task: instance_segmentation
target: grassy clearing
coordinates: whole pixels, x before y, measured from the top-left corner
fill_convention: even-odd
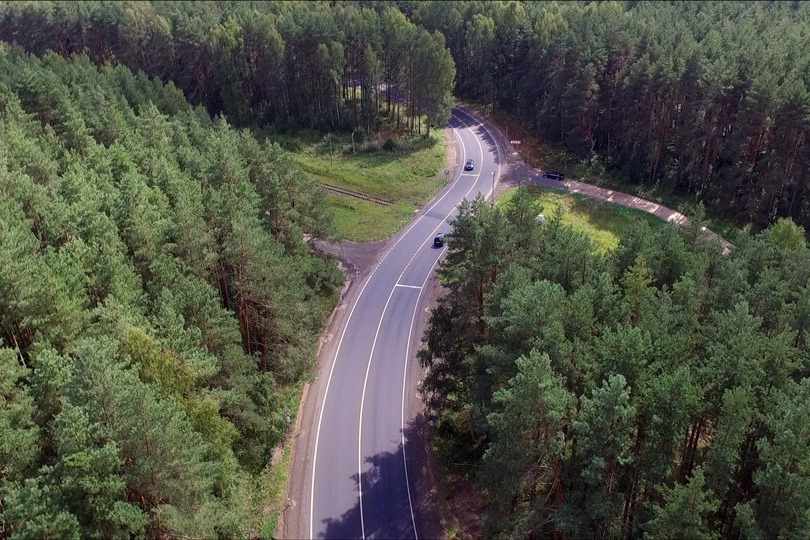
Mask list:
[[[603,202],[591,200],[578,195],[565,192],[529,186],[529,191],[543,208],[543,214],[547,217],[559,208],[563,211],[563,223],[588,234],[603,254],[613,250],[618,246],[620,238],[624,235],[640,220],[645,220],[653,227],[666,226],[664,222],[645,212],[638,211]],[[506,204],[516,192],[516,188],[506,191],[498,201],[499,205]]]
[[[417,207],[425,203],[449,181],[446,172],[447,144],[443,130],[435,130],[428,139],[418,135],[413,136],[384,133],[371,138],[362,133],[355,133],[354,147],[349,135],[319,135],[307,132],[296,133],[294,137],[271,137],[282,146],[291,151],[300,167],[318,181],[358,191],[385,199],[394,204],[384,208],[360,201],[330,195],[329,203],[336,215],[339,234],[345,238],[356,241],[382,240],[400,229],[410,218]]]
[[[412,218],[415,207],[407,204],[396,204],[386,207],[363,201],[328,194],[328,202],[334,213],[337,230],[342,237],[358,242],[367,242],[385,239],[402,228]]]

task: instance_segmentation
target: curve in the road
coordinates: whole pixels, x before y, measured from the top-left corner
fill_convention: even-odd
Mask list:
[[[488,198],[493,194],[504,167],[510,176],[519,173],[541,185],[546,183],[538,170],[528,167],[511,149],[495,125],[491,131],[486,122],[464,109],[455,109],[449,126],[461,150],[461,163],[474,156],[476,145],[481,157],[474,174],[462,170],[437,199],[402,231],[365,278],[349,309],[348,316],[335,330],[340,335],[325,384],[320,405],[313,403],[312,418],[316,425],[314,447],[310,438],[307,447],[312,456],[311,464],[302,465],[311,475],[309,499],[308,530],[310,537],[418,537],[417,526],[422,517],[412,494],[407,450],[409,410],[406,398],[414,404],[415,372],[409,372],[411,349],[420,306],[426,286],[445,250],[424,249],[456,211],[458,202],[476,191]],[[587,196],[600,193],[596,186],[575,182],[572,190]],[[305,506],[299,512],[303,533],[306,522]],[[332,469],[319,471],[319,448],[322,461]],[[611,202],[623,204],[615,199],[621,194],[610,192]],[[392,397],[398,389],[400,395],[395,406]],[[654,203],[636,198],[636,205]],[[349,464],[355,451],[358,455],[353,465]],[[322,527],[316,527],[316,514]]]
[[[344,340],[354,322],[355,310],[364,300],[368,287],[375,279],[375,275],[389,256],[398,251],[400,244],[423,219],[439,221],[429,234],[420,233],[421,239],[411,239],[410,249],[415,249],[413,253],[400,268],[396,280],[386,285],[380,283],[375,296],[379,298],[381,290],[390,287],[385,304],[376,321],[376,327],[369,352],[367,353],[360,400],[357,433],[357,473],[356,484],[360,526],[358,531],[362,537],[377,536],[381,529],[373,526],[370,534],[367,530],[367,514],[364,504],[363,484],[371,475],[363,472],[364,454],[364,426],[370,375],[377,350],[383,325],[389,316],[389,307],[396,291],[403,289],[419,289],[415,302],[408,305],[411,310],[409,326],[404,345],[405,357],[399,415],[400,442],[403,458],[404,482],[410,521],[411,534],[417,537],[416,520],[414,515],[412,495],[410,489],[408,474],[405,432],[405,398],[407,390],[407,367],[419,303],[426,283],[433,273],[444,249],[430,257],[422,255],[418,260],[420,268],[411,269],[411,279],[418,278],[417,285],[409,284],[406,275],[418,255],[425,253],[425,246],[455,212],[458,203],[462,197],[454,189],[466,174],[459,174],[456,179],[437,200],[408,227],[380,260],[366,279],[350,311],[342,332],[328,376],[318,417],[312,463],[312,476],[310,498],[309,532],[312,537],[316,536],[315,519],[315,499],[317,494],[318,460],[322,429],[336,368],[343,352]],[[479,136],[474,136],[481,156],[480,165],[474,180],[463,194],[464,199],[477,189],[483,191],[480,186],[485,163],[484,159],[486,155]],[[496,152],[497,171],[493,170],[493,183],[500,174],[500,157],[497,141],[484,125],[474,122],[485,130]],[[453,201],[450,207],[438,212],[436,210],[446,197],[452,193],[459,199]],[[336,534],[348,534],[351,525],[344,523],[345,526],[335,528],[332,532]],[[467,150],[463,138],[457,130],[453,130],[463,149],[463,156],[467,157]],[[469,129],[469,123],[456,115],[457,121]],[[365,461],[374,461],[376,454],[372,453]],[[388,486],[388,490],[395,490],[399,486]],[[335,518],[329,518],[323,521],[333,522]],[[346,512],[348,520],[353,512]],[[353,359],[349,358],[342,363],[345,364]],[[369,480],[374,486],[375,479]],[[389,274],[394,269],[388,268]],[[377,498],[385,499],[384,495]],[[396,257],[402,257],[399,252]],[[373,465],[371,473],[375,472]]]
[[[405,287],[418,288],[419,292],[412,314],[404,360],[403,381],[401,399],[401,411],[400,426],[404,473],[410,514],[414,535],[418,540],[418,535],[408,474],[405,432],[405,398],[407,386],[407,369],[409,361],[410,345],[413,339],[413,330],[422,293],[427,282],[441,257],[437,257],[434,263],[431,267],[431,271],[427,273],[421,286],[404,285],[399,282],[418,252],[416,251],[402,270],[387,299],[375,333],[368,359],[361,398],[361,403],[358,427],[358,476],[362,476],[363,466],[362,439],[363,417],[368,378],[380,330],[391,300],[397,287]],[[362,482],[359,482],[359,500],[360,518],[362,537],[366,538],[363,504]],[[476,137],[476,141],[482,156],[484,152],[480,139]],[[463,176],[474,176],[480,179],[480,172],[475,174],[461,173],[459,179]],[[431,240],[433,235],[429,235],[423,242],[421,249]],[[454,212],[450,212],[443,217],[443,222],[452,216]],[[466,157],[466,148],[463,141],[458,139],[464,149],[463,153]],[[429,212],[438,204],[441,199],[431,206]],[[495,175],[494,179],[498,179],[501,167]],[[467,197],[474,188],[474,186],[467,191]],[[458,119],[468,127],[468,123]],[[439,231],[437,226],[433,233]],[[420,215],[417,220],[422,219]],[[447,250],[443,248],[442,253]]]
[[[363,467],[362,436],[363,415],[369,374],[371,367],[373,356],[376,348],[380,330],[391,300],[398,284],[395,284],[391,289],[378,324],[369,354],[363,385],[360,404],[360,410],[358,426],[358,478],[362,477]],[[362,538],[366,539],[363,506],[363,501],[362,482],[359,482],[359,497],[360,519]],[[409,508],[414,529],[414,535],[417,536],[411,496],[410,491],[410,487],[406,481],[406,487],[408,494]],[[405,465],[406,477],[407,475],[407,462]],[[403,444],[403,458],[405,449]]]

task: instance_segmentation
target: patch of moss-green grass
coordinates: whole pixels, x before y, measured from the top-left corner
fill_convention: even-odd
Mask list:
[[[404,125],[396,126],[390,120],[381,124],[377,133],[368,133],[361,129],[351,133],[324,133],[305,129],[287,133],[260,132],[259,136],[276,143],[289,152],[301,169],[316,181],[380,198],[390,202],[390,206],[382,206],[341,196],[328,196],[328,203],[334,212],[339,234],[344,238],[360,242],[381,240],[396,232],[410,220],[415,209],[427,203],[448,181],[450,172],[447,163],[447,147],[449,140],[444,130],[433,129],[429,138],[420,133],[409,134]]]
[[[359,242],[383,240],[399,230],[412,218],[415,209],[426,203],[446,184],[448,177],[444,172],[446,165],[446,142],[442,131],[437,131],[428,138],[403,136],[390,139],[356,137],[353,153],[350,137],[328,135],[316,140],[312,138],[302,138],[298,140],[300,147],[293,155],[300,167],[318,182],[352,190],[389,201],[391,206],[382,206],[369,202],[330,194],[327,201],[334,214],[339,237]]]
[[[259,537],[263,539],[277,538],[276,533],[281,516],[286,508],[285,491],[290,468],[292,463],[292,445],[288,438],[276,449],[271,463],[267,467],[259,478],[262,496],[261,511],[262,520],[259,527]],[[302,388],[301,383],[281,388],[281,401],[286,404],[286,410],[291,413],[290,422],[291,430],[295,423],[295,414],[301,394]]]
[[[370,202],[332,195],[328,195],[327,200],[334,214],[336,227],[340,237],[357,242],[366,242],[382,240],[397,232],[413,217],[415,206],[404,204],[395,204],[388,206],[381,206]]]
[[[330,153],[329,143],[322,140],[306,146],[293,155],[302,169],[321,182],[358,191],[388,200],[392,203],[418,205],[425,203],[443,186],[445,179],[440,173],[445,168],[446,146],[442,136],[433,135],[428,139],[414,140],[405,137],[391,142],[391,151],[384,150],[385,142],[378,139],[362,142],[355,142],[355,149],[353,154],[350,141],[336,137]]]
[[[595,201],[575,194],[554,190],[529,186],[528,190],[534,196],[537,203],[542,206],[544,216],[551,216],[558,208],[563,210],[563,223],[583,232],[591,238],[600,252],[605,253],[613,250],[618,246],[620,238],[626,234],[640,220],[645,220],[653,227],[667,226],[664,222],[647,213],[599,201]],[[517,190],[511,189],[504,193],[498,201],[498,205],[505,205]]]
[[[266,483],[268,495],[268,502],[266,519],[261,525],[259,533],[259,537],[263,539],[272,539],[277,537],[276,533],[282,513],[284,510],[284,495],[287,478],[291,464],[292,458],[292,449],[291,445],[287,445],[281,450],[282,454],[280,460],[268,468],[264,477]]]

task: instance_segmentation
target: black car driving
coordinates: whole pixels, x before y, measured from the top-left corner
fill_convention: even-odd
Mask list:
[[[435,236],[433,243],[433,247],[443,247],[445,244],[448,233],[440,233]]]

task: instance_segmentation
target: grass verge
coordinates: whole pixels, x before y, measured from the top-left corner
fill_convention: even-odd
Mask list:
[[[335,218],[336,227],[342,237],[358,242],[367,242],[381,240],[393,234],[402,228],[412,218],[415,206],[405,204],[394,204],[390,206],[384,207],[368,202],[328,194],[328,201]]]
[[[287,435],[281,447],[276,450],[270,463],[265,469],[259,480],[262,494],[261,509],[263,517],[259,529],[259,538],[266,539],[276,538],[276,533],[281,516],[286,507],[285,493],[287,480],[292,462],[292,455],[293,445]],[[303,386],[299,383],[282,389],[282,399],[287,405],[286,410],[292,412],[291,425],[295,426],[295,413]]]
[[[266,539],[272,539],[276,538],[276,533],[281,515],[285,508],[285,503],[284,496],[287,478],[292,459],[292,444],[285,444],[282,450],[281,458],[274,465],[268,466],[264,476],[264,484],[266,487],[266,502],[265,511],[266,519],[262,524],[259,533],[259,538]]]
[[[343,238],[360,242],[383,240],[398,230],[411,218],[415,209],[424,204],[449,181],[446,172],[447,146],[443,131],[438,130],[427,139],[419,136],[392,138],[387,151],[382,148],[389,142],[378,139],[355,144],[354,154],[350,140],[333,136],[331,148],[327,138],[321,140],[301,139],[294,158],[301,168],[318,181],[358,191],[385,199],[393,204],[387,208],[365,202],[329,195],[328,202],[335,214],[338,232]]]

